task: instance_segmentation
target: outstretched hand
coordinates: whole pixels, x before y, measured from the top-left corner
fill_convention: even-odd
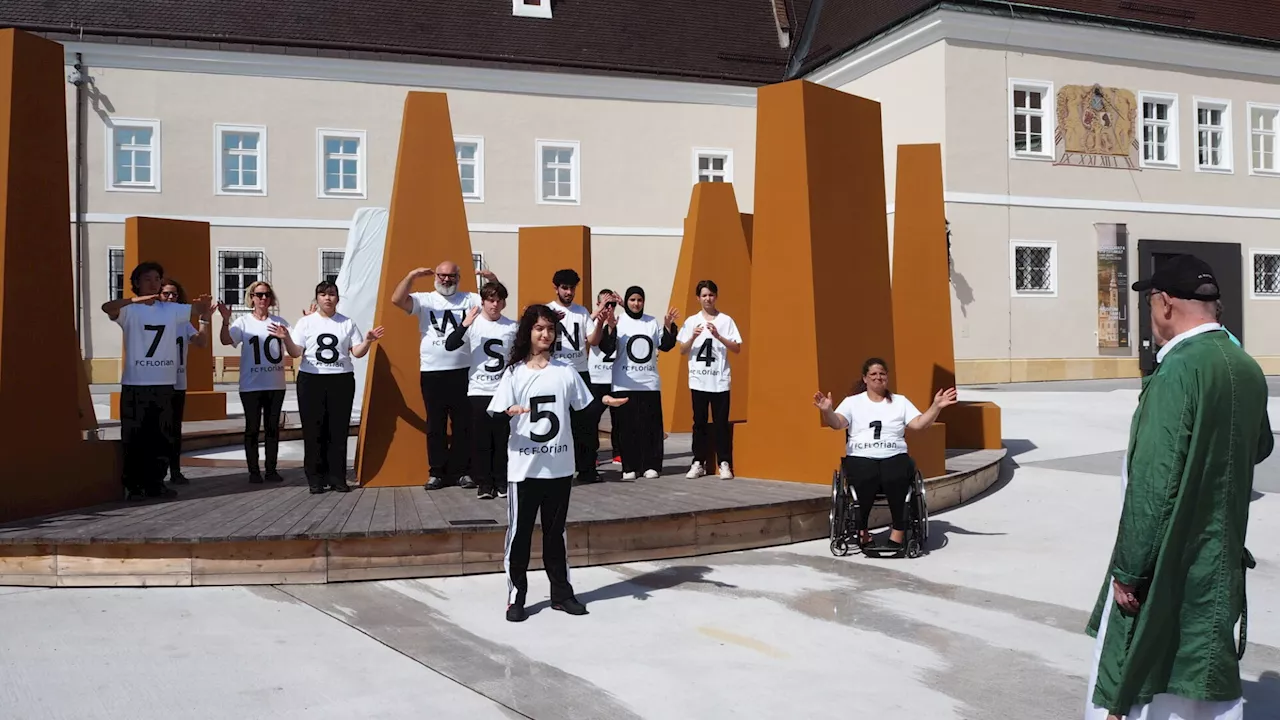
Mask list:
[[[223,303],[218,303],[217,309],[224,322],[231,320],[232,311],[231,307]]]
[[[957,389],[953,387],[939,390],[936,394],[934,400],[934,404],[940,409],[956,404],[958,401]]]
[[[833,401],[830,393],[824,394],[820,392],[814,393],[813,402],[814,406],[823,411],[831,411],[833,407]]]
[[[605,395],[601,399],[602,404],[612,408],[613,407],[618,407],[625,404],[629,401],[629,398],[615,398],[609,395]]]
[[[383,326],[378,326],[367,332],[365,338],[366,342],[373,342],[383,337],[385,333],[385,330]]]
[[[132,299],[132,303],[139,304],[152,305],[159,299],[159,295],[146,295],[142,296],[136,296]]]
[[[317,312],[318,308],[316,303],[312,302],[309,307],[302,311],[303,316],[307,316],[316,312]]]
[[[192,301],[191,305],[194,311],[199,315],[204,315],[211,309],[211,296],[206,294],[195,297]]]
[[[482,309],[478,306],[474,306],[468,310],[467,314],[462,323],[463,327],[470,327],[476,318],[480,313]]]
[[[513,405],[506,410],[506,414],[511,417],[514,417],[521,414],[525,414],[530,412],[529,408],[517,405]]]
[[[667,312],[664,319],[664,326],[668,326],[674,323],[679,316],[679,312],[677,308],[671,307]]]
[[[276,323],[271,323],[268,327],[268,334],[272,336],[283,340],[288,336],[288,332],[283,326]]]

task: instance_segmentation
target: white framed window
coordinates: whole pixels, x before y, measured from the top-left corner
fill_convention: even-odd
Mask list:
[[[1271,175],[1280,175],[1280,165],[1277,161],[1277,134],[1280,129],[1280,106],[1249,103],[1248,108],[1250,135],[1250,174]]]
[[[335,249],[322,249],[319,251],[320,257],[320,281],[336,283],[337,279],[342,267],[345,257],[345,250]]]
[[[265,196],[267,192],[267,130],[265,126],[253,126],[222,124],[214,124],[215,166],[215,195],[252,195]]]
[[[699,148],[694,148],[693,155],[694,167],[693,165],[694,183],[703,182],[733,182],[733,151],[729,149]]]
[[[106,190],[111,191],[136,192],[161,192],[161,123],[157,120],[113,118],[105,125],[106,171]]]
[[[362,130],[322,129],[317,129],[317,196],[323,198],[367,198],[366,171],[366,132]]]
[[[1228,173],[1232,173],[1231,101],[1214,99],[1196,98],[1195,105],[1197,162],[1196,171]]]
[[[1010,247],[1010,258],[1013,296],[1057,297],[1057,269],[1056,242],[1013,240]]]
[[[1012,158],[1026,159],[1053,160],[1055,153],[1055,107],[1053,84],[1049,82],[1011,79],[1009,83],[1010,99],[1010,152]]]
[[[574,141],[536,140],[537,202],[541,204],[580,204],[580,142]]]
[[[513,16],[544,18],[548,19],[552,18],[552,0],[513,0]]]
[[[1141,158],[1140,163],[1143,168],[1168,169],[1176,169],[1180,168],[1178,117],[1178,96],[1174,94],[1147,92],[1139,92],[1140,118]]]
[[[124,259],[124,247],[108,247],[108,294],[111,301],[122,299],[124,295],[125,280]]]
[[[237,311],[245,311],[250,309],[244,303],[246,291],[251,284],[260,280],[270,282],[270,272],[265,251],[260,249],[231,248],[225,249],[220,248],[217,252],[217,300]]]
[[[477,290],[482,287],[486,281],[479,273],[487,267],[484,260],[484,256],[482,252],[473,252],[472,255],[473,265],[473,269],[476,275],[476,283]]]
[[[482,137],[474,136],[454,136],[455,152],[463,198],[465,202],[483,202],[484,190],[484,141]]]
[[[1251,254],[1253,274],[1252,295],[1253,299],[1280,299],[1280,248],[1271,250],[1252,250]]]

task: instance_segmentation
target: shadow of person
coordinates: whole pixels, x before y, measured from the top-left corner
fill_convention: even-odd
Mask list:
[[[586,605],[596,602],[628,597],[640,600],[649,600],[652,591],[669,589],[688,584],[699,584],[726,589],[737,589],[735,585],[707,579],[707,575],[712,572],[712,568],[704,566],[672,566],[632,577],[582,593],[577,593],[577,598]],[[527,608],[527,613],[531,615],[550,606],[550,601],[543,600]]]
[[[930,552],[945,547],[949,542],[949,536],[953,534],[957,535],[986,537],[995,536],[1004,536],[1008,533],[998,532],[979,532],[966,529],[953,524],[946,520],[930,519],[929,524],[929,535],[925,545],[926,551]]]
[[[1260,674],[1258,680],[1254,681],[1242,679],[1243,696],[1248,717],[1280,717],[1280,672],[1269,670]]]

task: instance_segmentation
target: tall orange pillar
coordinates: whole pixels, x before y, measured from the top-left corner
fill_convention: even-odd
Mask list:
[[[447,97],[444,93],[408,92],[405,105],[374,324],[386,327],[386,334],[371,350],[358,439],[356,473],[361,486],[382,487],[423,485],[429,474],[425,432],[426,418],[420,387],[420,337],[417,319],[389,302],[394,288],[411,270],[451,260],[464,269],[459,280],[460,290],[477,291],[474,273],[466,271],[471,265],[471,244],[457,166]],[[432,289],[428,278],[414,291]]]
[[[82,439],[82,398],[88,393],[76,336],[72,262],[67,221],[70,211],[63,46],[32,35],[8,29],[0,31],[0,414],[5,420],[0,452],[0,523],[95,504],[121,498],[120,443]]]
[[[209,223],[144,217],[126,218],[126,237],[124,259],[126,274],[143,261],[157,261],[164,267],[166,276],[182,284],[189,298],[213,294]],[[226,419],[226,393],[213,390],[213,345],[218,342],[218,328],[211,326],[208,346],[204,348],[187,346],[187,393],[183,416],[184,422]],[[119,392],[111,395],[112,418],[119,418]],[[124,290],[126,298],[135,296],[126,278]],[[191,320],[198,327],[198,317],[193,313]]]
[[[831,393],[836,404],[851,391],[864,359],[875,354],[893,363],[893,313],[891,301],[880,106],[875,102],[801,80],[764,87],[758,91],[756,193],[751,256],[752,277],[751,324],[757,341],[747,345],[751,363],[746,422],[735,429],[735,471],[739,476],[827,484],[843,453],[844,433],[823,427],[811,400],[815,392]]]
[[[553,274],[560,269],[575,269],[581,277],[576,296],[576,302],[594,313],[596,300],[592,294],[591,269],[591,229],[585,226],[549,226],[545,227],[523,227],[518,230],[518,281],[519,293],[517,315],[528,305],[546,303],[556,299],[552,283]]]
[[[732,382],[730,420],[739,421],[746,419],[748,388],[747,336],[750,317],[751,264],[743,219],[731,184],[705,182],[694,185],[669,305],[678,309],[682,320],[701,312],[701,305],[695,294],[697,282],[708,279],[714,281],[719,289],[718,308],[733,318],[744,338],[743,353],[729,355]],[[689,432],[692,428],[692,409],[688,378],[688,356],[674,351],[660,355],[658,363],[662,384],[664,426],[668,432]]]

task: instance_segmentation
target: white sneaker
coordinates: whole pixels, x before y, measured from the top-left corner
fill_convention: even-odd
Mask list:
[[[719,477],[722,479],[733,479],[734,476],[727,462],[721,462],[719,465]]]
[[[706,472],[701,461],[694,461],[686,475],[686,479],[695,479],[704,476]]]
[[[637,478],[637,474],[634,472],[625,472],[622,476],[622,480],[634,480]]]
[[[644,478],[649,479],[655,479],[660,477],[659,471],[653,470],[647,470],[644,474]]]

